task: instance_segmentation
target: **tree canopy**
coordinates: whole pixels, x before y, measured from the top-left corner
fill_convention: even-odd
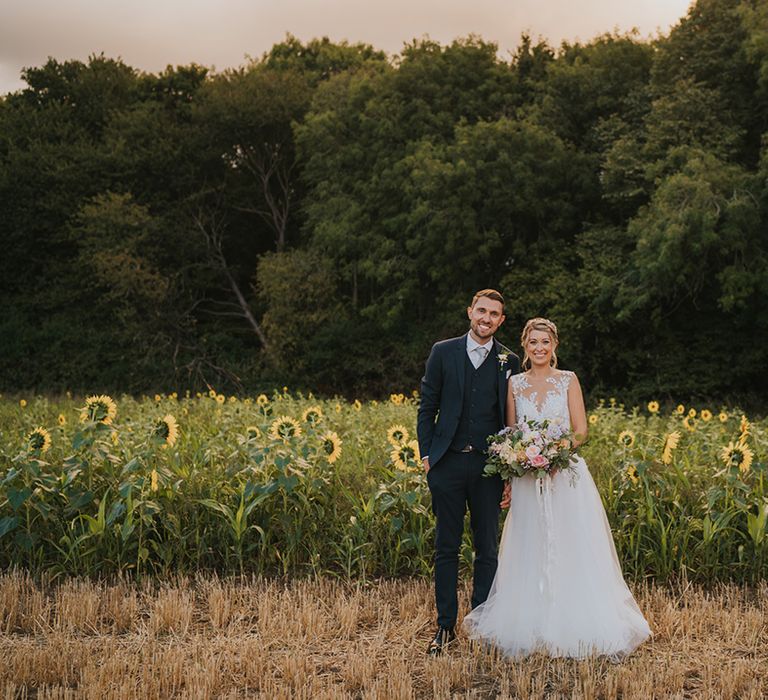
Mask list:
[[[287,38],[258,59],[218,74],[196,64],[146,74],[100,54],[84,62],[51,60],[23,72],[26,88],[0,98],[0,242],[0,383],[8,389],[159,389],[210,384],[250,390],[284,383],[328,393],[377,395],[416,387],[432,342],[465,331],[464,309],[477,288],[498,287],[507,297],[507,320],[499,335],[513,349],[526,317],[547,315],[561,327],[561,362],[579,372],[587,389],[636,397],[760,397],[768,349],[768,83],[768,0],[698,0],[669,34],[651,41],[616,33],[558,47],[523,36],[515,55],[502,60],[495,45],[473,35],[444,46],[425,38],[392,57],[368,45]]]

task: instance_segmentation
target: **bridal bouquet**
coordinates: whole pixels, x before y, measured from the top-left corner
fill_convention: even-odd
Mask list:
[[[539,422],[531,420],[519,423],[516,427],[506,427],[498,433],[488,437],[488,460],[484,470],[486,476],[499,475],[504,480],[523,476],[530,473],[539,478],[549,475],[558,470],[569,471],[575,476],[575,465],[571,463],[571,458],[575,451],[573,444],[574,435],[569,429],[555,422],[546,419]]]

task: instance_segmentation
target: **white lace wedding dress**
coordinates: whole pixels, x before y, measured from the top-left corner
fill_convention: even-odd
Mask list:
[[[583,459],[578,456],[575,479],[566,471],[538,480],[531,476],[512,479],[511,503],[503,530],[497,571],[488,599],[465,618],[464,625],[471,637],[489,642],[509,656],[521,656],[540,650],[550,655],[581,658],[594,653],[618,658],[629,653],[650,636],[650,630],[623,578],[610,529],[598,491]],[[524,373],[511,378],[518,420],[558,420],[570,426],[567,392],[573,373],[562,371],[547,381],[553,385],[543,398],[535,395]]]

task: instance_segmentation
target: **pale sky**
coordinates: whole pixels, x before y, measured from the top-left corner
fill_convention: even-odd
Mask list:
[[[443,44],[472,33],[498,44],[502,57],[516,48],[524,30],[557,46],[562,41],[586,41],[604,32],[638,29],[642,38],[664,33],[689,11],[689,0],[346,0],[0,0],[0,95],[21,88],[20,72],[23,67],[42,65],[50,55],[58,60],[81,59],[103,52],[107,57],[120,57],[129,65],[149,72],[194,62],[221,70],[244,63],[247,56],[259,57],[289,32],[304,41],[326,35],[334,41],[366,42],[391,54],[400,52],[404,42],[427,36]]]

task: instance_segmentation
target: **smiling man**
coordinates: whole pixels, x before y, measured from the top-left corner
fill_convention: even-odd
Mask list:
[[[472,602],[473,609],[486,600],[497,567],[498,525],[503,486],[500,477],[483,477],[488,436],[499,431],[504,426],[508,376],[520,371],[519,358],[495,340],[494,335],[504,321],[504,299],[498,291],[486,288],[476,293],[467,311],[470,327],[466,335],[436,343],[431,350],[422,382],[417,426],[419,446],[432,498],[432,507],[436,520],[435,549],[435,593],[438,629],[428,648],[429,655],[439,655],[454,638],[458,609],[458,560],[464,526],[464,514],[469,506],[475,554]]]

